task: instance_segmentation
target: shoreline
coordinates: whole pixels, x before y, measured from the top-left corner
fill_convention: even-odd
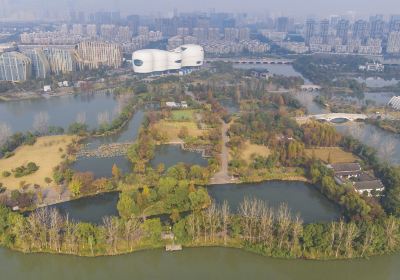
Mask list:
[[[223,240],[211,243],[191,243],[193,242],[182,243],[182,248],[181,253],[185,249],[194,249],[209,248],[224,249],[222,248],[237,250],[257,255],[262,257],[285,261],[296,260],[301,260],[309,262],[317,261],[321,262],[336,261],[343,261],[368,260],[371,258],[383,256],[391,256],[396,254],[400,251],[395,251],[383,254],[373,254],[364,256],[346,257],[327,257],[315,258],[306,256],[288,257],[276,256],[272,254],[267,254],[260,252],[253,248],[244,246],[239,240],[231,239],[226,241],[229,244],[224,244]],[[96,258],[125,256],[126,255],[149,251],[159,250],[166,251],[165,247],[171,243],[165,241],[163,244],[149,245],[143,245],[135,248],[113,253],[95,253],[93,254],[83,253],[63,252],[51,250],[43,250],[25,251],[20,248],[3,246],[0,246],[4,249],[20,253],[33,255],[36,254],[47,254],[53,256],[69,256],[92,259]],[[166,252],[171,254],[175,252]]]

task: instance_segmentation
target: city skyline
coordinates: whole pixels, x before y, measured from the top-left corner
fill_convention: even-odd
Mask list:
[[[299,3],[293,0],[283,0],[278,2],[255,0],[249,0],[244,8],[239,0],[229,1],[229,2],[205,0],[200,3],[196,3],[178,0],[168,2],[159,0],[153,1],[153,5],[149,5],[139,2],[131,2],[124,0],[105,1],[87,0],[82,1],[70,0],[58,0],[54,1],[40,0],[34,2],[29,0],[19,0],[15,1],[7,0],[1,0],[0,18],[25,20],[39,20],[46,15],[59,18],[67,17],[71,11],[90,13],[98,11],[121,11],[122,15],[134,14],[170,17],[176,12],[209,12],[213,11],[220,12],[245,13],[262,16],[266,15],[276,17],[284,15],[304,18],[311,17],[328,17],[332,15],[344,15],[353,18],[367,17],[372,14],[382,14],[389,15],[397,13],[393,9],[396,5],[397,1],[394,0],[372,1],[353,0],[349,1],[340,0],[333,2],[325,2],[314,0],[309,0]]]

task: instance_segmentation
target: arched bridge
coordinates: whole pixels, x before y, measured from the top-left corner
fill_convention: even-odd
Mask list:
[[[310,116],[299,117],[295,119],[299,121],[304,121],[312,119],[323,121],[331,122],[335,120],[342,119],[349,121],[365,120],[369,117],[368,116],[364,114],[358,114],[338,113],[326,113],[328,114],[308,115]]]
[[[301,88],[302,91],[319,91],[321,88],[321,86],[312,84],[307,84],[309,85],[302,85]]]

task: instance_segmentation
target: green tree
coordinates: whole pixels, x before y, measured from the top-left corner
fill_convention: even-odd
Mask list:
[[[83,185],[82,181],[79,180],[75,178],[73,178],[69,184],[68,187],[73,196],[79,196],[81,192]]]
[[[137,208],[135,204],[135,202],[130,194],[125,192],[121,192],[123,193],[120,193],[118,203],[117,202],[117,207],[119,214],[123,219],[127,219],[131,217],[133,214],[137,213]]]

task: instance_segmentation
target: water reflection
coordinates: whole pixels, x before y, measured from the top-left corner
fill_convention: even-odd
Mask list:
[[[380,158],[393,164],[400,164],[400,136],[392,133],[387,132],[373,125],[359,122],[348,122],[348,123],[337,125],[335,125],[336,129],[341,133],[345,135],[349,135],[359,140],[365,144],[372,147],[376,149]]]
[[[247,70],[252,69],[263,70],[267,70],[271,73],[277,75],[282,75],[288,77],[300,77],[304,79],[306,85],[307,84],[311,84],[311,82],[305,78],[298,72],[294,69],[292,65],[266,64],[234,64],[233,67],[237,69],[242,69]]]
[[[103,113],[103,115],[107,115],[110,121],[117,116],[122,104],[123,104],[121,97],[118,97],[108,91],[83,93],[57,97],[21,100],[15,101],[0,102],[0,121],[10,126],[13,132],[23,132],[32,130],[33,126],[33,122],[38,113],[43,112],[49,116],[48,121],[48,125],[59,126],[66,128],[72,123],[83,117],[85,123],[92,129],[98,127],[98,121],[99,113]]]

